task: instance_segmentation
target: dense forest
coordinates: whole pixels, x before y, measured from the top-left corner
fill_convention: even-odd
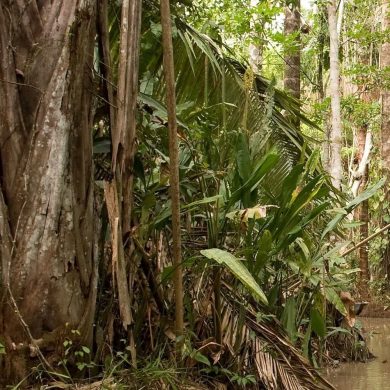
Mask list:
[[[371,356],[357,315],[363,309],[384,317],[390,302],[390,16],[388,0],[0,0],[0,389],[239,389],[322,390],[335,389],[320,369],[346,361],[367,361]]]

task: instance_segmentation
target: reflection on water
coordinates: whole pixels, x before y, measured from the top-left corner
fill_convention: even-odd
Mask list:
[[[339,390],[390,390],[390,318],[361,318],[365,332],[368,345],[371,351],[377,358],[367,363],[349,363],[343,364],[338,368],[328,370],[327,379]]]

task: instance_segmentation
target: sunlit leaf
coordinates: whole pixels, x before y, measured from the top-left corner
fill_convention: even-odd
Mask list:
[[[269,304],[263,291],[248,270],[243,264],[241,260],[240,260],[230,253],[223,250],[216,248],[203,250],[202,249],[201,254],[210,259],[215,261],[220,264],[226,266],[249,291],[260,301],[265,304]]]

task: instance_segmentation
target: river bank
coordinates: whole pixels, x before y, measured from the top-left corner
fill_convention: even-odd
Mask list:
[[[390,320],[386,318],[370,318],[364,317],[359,319],[362,323],[365,338],[369,347],[375,358],[366,363],[354,362],[344,363],[336,368],[328,368],[326,374],[326,379],[334,385],[337,390],[390,390]],[[388,315],[390,312],[381,310]],[[376,312],[381,314],[381,311]]]

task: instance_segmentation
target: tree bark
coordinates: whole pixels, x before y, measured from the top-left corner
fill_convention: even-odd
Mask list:
[[[324,60],[325,38],[327,37],[327,33],[325,32],[327,24],[327,12],[326,5],[322,5],[319,9],[320,21],[320,30],[318,38],[318,70],[317,74],[318,94],[319,102],[323,103],[326,97],[325,92],[324,69]],[[328,114],[324,112],[323,117],[324,137],[322,145],[322,162],[324,167],[326,171],[329,171],[330,151],[330,133],[329,118]]]
[[[254,73],[260,73],[262,69],[263,55],[263,47],[264,45],[262,36],[257,36],[257,33],[254,32],[256,22],[259,17],[258,15],[253,15],[249,23],[254,36],[256,34],[255,38],[256,38],[260,41],[256,43],[251,42],[248,49],[249,53],[249,63]],[[251,0],[250,7],[256,7],[258,4],[258,0]]]
[[[95,2],[48,0],[26,2],[5,0],[0,4],[0,86],[1,90],[0,109],[0,135],[1,195],[0,199],[1,243],[7,243],[2,252],[2,292],[5,297],[0,308],[0,334],[4,335],[7,351],[2,379],[7,380],[12,374],[18,379],[26,374],[26,357],[20,353],[31,341],[26,335],[25,323],[34,339],[42,338],[46,333],[67,326],[81,331],[83,345],[92,344],[92,326],[95,309],[97,278],[97,261],[94,251],[94,189],[92,165],[92,148],[91,97],[94,41],[95,37]],[[14,297],[17,309],[10,303]]]
[[[121,28],[120,45],[118,87],[118,95],[117,102],[118,110],[116,122],[113,127],[112,136],[112,166],[117,178],[122,180],[122,195],[123,199],[122,203],[121,218],[123,234],[129,233],[131,227],[133,180],[133,168],[135,155],[136,127],[136,108],[138,92],[138,78],[141,22],[142,0],[136,0],[131,1],[124,0],[122,6]]]
[[[136,350],[133,329],[132,297],[133,284],[138,265],[134,259],[133,252],[133,245],[126,246],[126,238],[131,232],[131,223],[132,219],[134,176],[133,169],[136,150],[136,114],[138,90],[138,80],[142,0],[123,0],[121,11],[121,20],[118,77],[118,89],[116,102],[117,112],[111,113],[112,169],[114,176],[112,183],[105,183],[105,195],[111,229],[112,247],[113,281],[117,288],[120,314],[123,327],[128,331],[129,346],[133,367],[136,367]],[[109,50],[105,50],[106,63],[110,64]]]
[[[361,177],[359,183],[360,192],[364,190],[367,184],[369,175],[368,162],[368,156],[365,162],[365,155],[368,155],[367,149],[370,149],[371,138],[368,136],[368,124],[365,124],[360,127],[358,135],[359,161],[363,167],[361,170]],[[368,242],[359,248],[359,266],[360,270],[358,284],[358,289],[362,298],[367,298],[369,293],[368,282],[370,278],[368,256]],[[359,220],[362,224],[359,229],[360,231],[360,241],[362,241],[368,237],[369,213],[369,207],[368,200],[364,200],[359,207]]]
[[[337,30],[336,4],[336,0],[331,0],[328,5],[328,18],[330,42],[330,87],[331,109],[331,114],[330,151],[331,154],[329,163],[330,173],[333,185],[337,188],[341,189],[342,171],[341,150],[342,144],[341,121],[340,94],[340,80],[339,57],[339,42]]]
[[[381,101],[381,116],[382,120],[381,127],[381,152],[383,175],[387,177],[387,181],[385,187],[385,194],[388,205],[390,203],[390,92],[388,87],[385,84],[382,88],[380,97]],[[387,68],[387,74],[389,73],[388,68],[390,65],[390,41],[386,41],[382,43],[380,57],[380,66],[383,71]],[[388,284],[390,284],[390,234],[387,234],[389,243],[383,255],[382,264],[383,271]],[[384,31],[388,30],[390,26],[389,19],[389,11],[388,0],[382,0],[382,30]],[[389,207],[386,211],[385,212],[389,213]]]
[[[300,37],[300,27],[301,23],[300,16],[300,0],[294,0],[289,2],[285,9],[284,32],[286,36],[292,34],[296,34],[296,47],[285,54],[284,81],[284,89],[297,99],[300,99],[300,64],[301,60]]]
[[[372,142],[372,136],[371,132],[367,130],[368,124],[363,124],[359,130],[358,135],[358,166],[357,170],[353,174],[353,178],[351,190],[354,197],[358,195],[359,188],[364,186],[367,182],[366,175],[368,168],[370,153],[373,145]]]

